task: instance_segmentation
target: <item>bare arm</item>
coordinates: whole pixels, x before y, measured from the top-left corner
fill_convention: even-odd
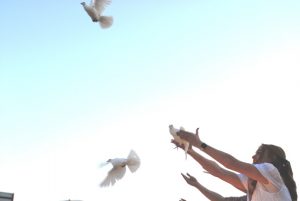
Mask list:
[[[233,172],[223,168],[216,163],[215,161],[207,159],[200,154],[193,150],[191,146],[188,151],[188,154],[193,158],[209,173],[214,176],[219,178],[228,183],[232,185],[238,189],[244,192],[246,192],[246,190],[240,180],[236,173]],[[183,149],[183,147],[181,146],[173,140],[172,141],[172,142]]]
[[[181,174],[188,184],[195,187],[196,188],[205,196],[210,200],[213,201],[246,201],[247,199],[247,197],[246,196],[238,197],[224,197],[221,195],[215,192],[208,189],[198,182],[195,177],[192,176],[187,173],[187,176],[183,174]]]
[[[195,177],[192,176],[187,173],[187,176],[181,173],[181,174],[188,184],[195,187],[196,188],[205,196],[210,200],[213,201],[224,201],[224,197],[217,193],[208,189],[198,182]]]
[[[246,196],[232,197],[227,197],[223,200],[228,201],[247,201],[247,196],[245,195]]]
[[[238,189],[244,192],[246,192],[246,190],[240,180],[236,173],[232,172],[221,167],[214,161],[208,159],[199,154],[192,149],[189,150],[189,155],[193,157],[202,167],[212,175],[219,178],[224,181],[232,185]]]
[[[211,146],[203,146],[203,142],[200,139],[198,135],[198,129],[197,129],[195,134],[189,132],[183,131],[179,131],[178,134],[180,137],[188,141],[194,146],[201,150],[220,163],[227,168],[232,170],[246,175],[247,176],[264,184],[268,184],[268,181],[257,169],[253,164],[248,163],[237,160],[236,158],[229,154],[219,150]],[[198,158],[198,162],[200,161],[202,166],[207,165],[205,161],[200,157],[196,157]]]

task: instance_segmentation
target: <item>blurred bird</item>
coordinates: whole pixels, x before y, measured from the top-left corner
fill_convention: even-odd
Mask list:
[[[107,160],[106,163],[107,164],[111,163],[113,167],[108,173],[105,179],[101,182],[100,187],[106,187],[110,185],[112,186],[113,185],[117,182],[115,181],[122,179],[125,174],[126,170],[126,165],[133,174],[139,167],[140,165],[140,159],[136,153],[135,151],[131,150],[127,158],[116,158]]]
[[[81,200],[73,200],[70,199],[66,200],[61,200],[64,201],[83,201]]]
[[[99,22],[100,26],[103,28],[108,28],[112,25],[113,21],[113,17],[111,16],[103,16],[102,13],[105,7],[111,3],[111,0],[91,0],[90,4],[88,5],[84,2],[81,3],[84,9],[91,18],[93,22]]]
[[[170,133],[173,137],[175,142],[184,147],[185,153],[185,157],[187,160],[187,153],[189,146],[189,142],[185,140],[184,140],[177,135],[177,132],[181,130],[185,130],[184,129],[183,127],[180,127],[180,129],[173,128],[175,127],[173,125],[169,125],[169,131]]]

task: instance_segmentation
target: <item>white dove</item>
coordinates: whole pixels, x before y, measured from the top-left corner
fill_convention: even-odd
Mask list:
[[[70,199],[66,200],[61,200],[64,201],[83,201],[81,200],[73,200]]]
[[[106,164],[111,163],[113,167],[108,173],[105,179],[101,182],[100,186],[102,187],[106,187],[110,185],[114,185],[118,179],[119,180],[122,179],[125,174],[126,170],[126,165],[132,173],[136,171],[139,168],[140,164],[140,159],[134,150],[131,150],[127,158],[116,158],[107,160]]]
[[[185,140],[184,140],[177,135],[177,132],[181,130],[185,130],[184,129],[183,127],[180,127],[180,129],[173,128],[175,127],[173,125],[169,125],[169,131],[170,133],[173,137],[175,142],[177,142],[179,144],[184,146],[186,160],[187,158],[187,153],[189,146],[189,142]]]
[[[88,5],[84,2],[81,3],[84,9],[91,18],[93,22],[99,22],[100,26],[103,28],[108,28],[112,25],[113,21],[113,17],[111,16],[103,16],[102,13],[105,7],[111,3],[111,0],[91,0],[90,4]]]

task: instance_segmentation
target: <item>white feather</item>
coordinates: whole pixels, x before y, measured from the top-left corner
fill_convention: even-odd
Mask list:
[[[177,134],[178,131],[183,130],[185,129],[182,127],[179,129],[174,128],[174,126],[173,125],[169,125],[169,131],[170,133],[173,137],[175,142],[176,142],[181,145],[183,145],[185,152],[185,157],[187,160],[187,154],[189,146],[189,142],[180,138]]]
[[[93,4],[95,8],[99,14],[101,14],[105,8],[105,7],[111,3],[111,0],[93,0],[95,1],[91,2],[92,6]]]
[[[123,178],[126,172],[126,165],[132,173],[136,171],[140,166],[140,159],[136,153],[135,151],[131,150],[127,158],[119,158],[109,159],[107,162],[107,163],[111,163],[113,167],[108,173],[105,179],[101,182],[100,186],[103,187],[111,186],[115,184],[117,180],[119,180]]]

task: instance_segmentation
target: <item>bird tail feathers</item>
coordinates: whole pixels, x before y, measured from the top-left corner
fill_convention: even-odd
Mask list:
[[[134,150],[131,150],[127,158],[128,163],[128,167],[131,172],[134,172],[139,168],[140,164],[140,159]]]
[[[105,28],[109,28],[113,23],[113,17],[111,16],[101,16],[99,20],[99,23],[101,27],[105,29]]]

